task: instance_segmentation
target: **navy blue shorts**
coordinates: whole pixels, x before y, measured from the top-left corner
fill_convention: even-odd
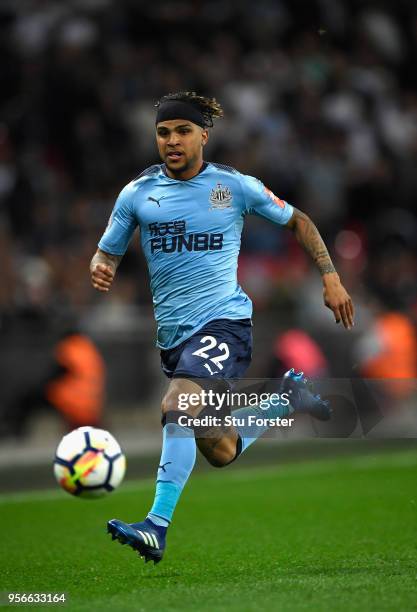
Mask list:
[[[250,319],[237,320],[223,319],[216,319],[208,323],[196,333],[175,348],[161,351],[161,365],[164,372],[169,378],[214,379],[235,379],[242,378],[251,362],[252,354],[252,323]]]

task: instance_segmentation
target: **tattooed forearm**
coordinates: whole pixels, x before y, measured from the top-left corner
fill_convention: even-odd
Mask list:
[[[294,213],[288,225],[289,228],[293,230],[298,241],[311,256],[315,262],[321,275],[336,272],[330,256],[317,228],[308,216],[297,209],[294,209]]]
[[[112,267],[115,272],[123,256],[112,255],[98,249],[91,261],[90,267],[91,269],[97,264],[101,264],[108,265]]]

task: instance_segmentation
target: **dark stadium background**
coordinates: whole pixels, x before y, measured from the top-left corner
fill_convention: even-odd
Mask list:
[[[405,0],[373,2],[338,0],[179,1],[101,0],[3,0],[0,9],[0,410],[6,412],[18,396],[41,381],[50,366],[56,340],[67,328],[76,326],[94,340],[107,363],[107,392],[103,421],[132,452],[157,453],[159,446],[159,399],[166,384],[159,367],[146,266],[135,234],[110,295],[98,294],[90,287],[88,265],[121,187],[157,160],[153,130],[155,100],[171,91],[190,89],[218,98],[227,114],[213,129],[206,157],[260,178],[271,190],[310,215],[322,232],[341,276],[356,305],[356,327],[349,333],[336,324],[322,304],[320,276],[289,234],[255,217],[246,222],[239,268],[240,281],[255,303],[255,352],[250,374],[256,377],[278,376],[289,357],[279,338],[287,329],[302,330],[321,355],[312,359],[317,375],[347,378],[357,375],[416,377],[417,347],[414,335],[417,310],[417,85],[417,4]],[[25,438],[4,437],[1,441],[2,486],[30,485],[31,466],[43,464],[51,486],[50,458],[66,425],[58,414],[44,410],[33,415]],[[385,333],[391,333],[387,349]]]

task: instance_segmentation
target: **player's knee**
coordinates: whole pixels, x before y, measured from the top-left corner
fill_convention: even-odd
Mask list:
[[[180,410],[178,394],[174,393],[167,393],[163,398],[161,404],[161,410],[163,414],[172,411],[178,411]]]
[[[184,394],[176,391],[172,391],[167,393],[163,398],[161,404],[161,409],[163,414],[173,411],[190,412],[188,404],[184,400]]]
[[[223,457],[211,456],[206,456],[207,461],[209,462],[212,467],[218,468],[222,468],[227,466],[229,462],[226,462]]]
[[[206,460],[214,467],[219,468],[225,467],[231,463],[235,459],[236,455],[236,446],[233,442],[227,441],[222,441],[221,445],[205,453]]]
[[[168,389],[163,398],[161,404],[161,409],[164,416],[167,412],[180,411],[193,415],[197,414],[200,408],[194,404],[189,404],[188,399],[191,394],[198,394],[202,389],[195,383],[186,379],[173,379],[170,384]]]

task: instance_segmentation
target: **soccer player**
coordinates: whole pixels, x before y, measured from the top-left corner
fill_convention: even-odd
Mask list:
[[[351,299],[341,283],[319,232],[308,216],[275,195],[255,178],[243,175],[233,168],[203,160],[203,153],[214,119],[223,116],[222,108],[214,98],[200,97],[192,91],[166,95],[158,102],[155,122],[158,150],[163,163],[147,169],[121,191],[90,267],[93,287],[102,292],[109,292],[118,266],[136,227],[140,227],[140,239],[148,264],[156,320],[158,325],[157,344],[161,351],[162,370],[171,380],[162,402],[163,443],[153,506],[144,521],[131,524],[115,519],[108,522],[108,531],[122,543],[127,543],[147,560],[160,561],[165,548],[166,534],[176,505],[194,465],[197,447],[213,466],[220,467],[230,464],[258,438],[266,428],[214,427],[202,433],[180,417],[206,414],[201,404],[188,406],[186,414],[180,410],[181,398],[201,393],[206,380],[218,382],[243,377],[251,359],[251,301],[237,283],[237,264],[244,217],[249,214],[260,215],[279,225],[290,229],[315,262],[323,281],[324,302],[348,330],[352,327],[354,313]],[[291,393],[291,402],[286,405],[241,408],[233,413],[246,418],[251,415],[275,418],[289,416],[293,411],[307,412],[321,419],[329,418],[330,406],[306,386],[304,376],[291,370],[283,377],[280,392]]]

